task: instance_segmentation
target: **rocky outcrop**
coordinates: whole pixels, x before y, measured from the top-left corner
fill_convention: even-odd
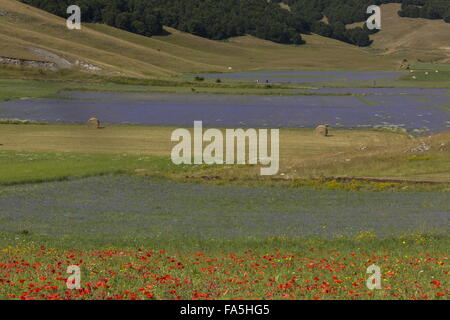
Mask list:
[[[31,60],[20,59],[7,57],[0,57],[0,64],[17,65],[17,66],[30,67],[39,68],[43,69],[56,70],[58,69],[56,64],[52,62],[43,61]]]
[[[88,71],[92,71],[97,72],[95,71],[100,71],[103,69],[99,67],[88,63],[80,60],[76,60],[74,64]]]

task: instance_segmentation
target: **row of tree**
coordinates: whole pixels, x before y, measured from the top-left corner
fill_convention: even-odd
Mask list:
[[[291,22],[292,21],[289,11],[283,9],[276,3],[263,0],[154,0],[155,5],[158,7],[163,16],[163,23],[176,29],[212,39],[220,40],[235,36],[249,34],[261,38],[281,43],[288,43],[299,44],[303,43],[299,32]]]
[[[450,23],[450,0],[405,0],[402,4],[401,10],[399,11],[399,15],[403,17],[419,18],[432,19],[444,19],[445,22]]]
[[[380,5],[384,3],[402,3],[401,16],[450,20],[449,0],[271,0],[130,0],[21,0],[21,1],[63,17],[67,17],[66,9],[70,4],[77,4],[82,10],[82,22],[101,22],[122,29],[147,36],[164,34],[163,25],[204,37],[217,40],[249,34],[260,38],[287,44],[303,44],[301,34],[315,33],[360,46],[366,46],[371,44],[369,36],[373,32],[365,27],[346,28],[346,25],[364,21],[369,17],[366,11],[369,5]],[[289,9],[281,8],[280,3],[289,4]]]
[[[299,30],[294,27],[300,23],[294,21],[288,11],[283,9],[276,3],[265,0],[133,0],[20,0],[23,2],[63,17],[67,17],[66,9],[68,5],[75,4],[82,8],[82,22],[101,22],[122,29],[147,36],[163,34],[163,25],[204,37],[219,40],[231,37],[249,34],[261,38],[281,43],[292,44],[303,44]]]
[[[81,17],[83,22],[96,22],[103,23],[125,30],[147,36],[157,35],[163,33],[163,28],[162,17],[159,11],[150,5],[144,0],[137,1],[131,0],[20,0],[23,2],[44,10],[62,17],[67,17],[67,7],[74,4],[81,8],[82,15]]]

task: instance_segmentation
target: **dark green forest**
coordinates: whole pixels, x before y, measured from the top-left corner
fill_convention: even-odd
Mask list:
[[[402,8],[399,12],[399,15],[403,17],[421,18],[430,19],[444,19],[445,22],[450,23],[450,0],[428,0],[430,1],[422,0],[405,0],[402,4]]]
[[[274,0],[270,1],[264,0],[20,0],[23,2],[63,17],[67,17],[67,6],[74,4],[80,6],[82,13],[82,21],[104,23],[125,30],[147,36],[164,34],[164,25],[186,32],[211,39],[218,40],[249,34],[264,39],[286,44],[304,44],[300,34],[315,33],[359,46],[370,45],[369,35],[374,31],[359,27],[347,29],[346,24],[365,21],[368,17],[366,10],[369,5],[380,5],[384,3],[403,3],[399,15],[403,17],[434,19],[443,19],[450,23],[450,0]],[[281,8],[279,2],[288,3],[290,10]],[[324,17],[329,21],[323,22]]]

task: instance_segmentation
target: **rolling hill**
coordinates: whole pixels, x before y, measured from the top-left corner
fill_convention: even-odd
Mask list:
[[[52,62],[59,68],[75,68],[107,75],[119,75],[135,77],[168,77],[191,72],[220,72],[265,69],[341,69],[368,70],[388,70],[397,69],[403,58],[436,60],[449,58],[450,32],[445,32],[450,26],[442,21],[402,18],[397,16],[398,4],[383,6],[383,30],[374,36],[374,43],[368,50],[327,38],[315,35],[303,35],[306,45],[296,46],[279,44],[249,36],[244,36],[222,41],[214,41],[165,27],[169,35],[148,37],[141,36],[101,24],[82,24],[82,30],[67,30],[65,19],[14,0],[0,0],[0,57]]]
[[[399,17],[397,13],[400,9],[400,4],[386,4],[381,6],[382,14],[382,29],[377,33],[371,36],[373,43],[370,48],[374,54],[388,55],[400,59],[421,60],[428,61],[450,62],[450,24],[446,23],[442,20],[432,20],[428,19]],[[347,27],[361,26],[362,22],[357,24],[350,25]]]
[[[397,66],[397,61],[387,56],[376,56],[367,52],[363,49],[331,39],[313,35],[303,36],[308,44],[302,46],[282,45],[248,36],[234,38],[224,41],[214,41],[181,32],[171,28],[165,28],[170,35],[163,36],[145,37],[100,24],[82,24],[82,30],[68,30],[64,19],[14,0],[0,0],[0,57],[45,61],[50,61],[59,65],[88,69],[92,67],[102,68],[100,73],[138,77],[151,77],[172,76],[180,73],[193,72],[223,72],[233,70],[276,69],[346,69],[351,68],[365,70],[391,69]]]

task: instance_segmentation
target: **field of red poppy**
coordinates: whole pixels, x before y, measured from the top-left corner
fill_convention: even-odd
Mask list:
[[[398,239],[335,240],[325,241],[285,242],[281,240],[268,240],[250,246],[258,249],[252,250],[238,249],[241,245],[232,245],[228,251],[221,246],[214,245],[208,249],[205,242],[200,248],[163,250],[146,248],[126,249],[113,248],[74,250],[55,249],[34,245],[30,242],[4,247],[0,254],[0,299],[186,299],[308,299],[312,300],[331,299],[448,299],[450,295],[449,287],[448,247],[449,239],[417,237]],[[368,278],[367,267],[374,264],[381,269],[381,289],[369,290],[366,284]],[[67,280],[70,275],[66,272],[69,265],[79,266],[81,271],[81,289],[67,290]]]
[[[447,214],[450,200],[445,192],[317,190],[304,188],[232,186],[168,181],[164,179],[122,176],[103,176],[47,183],[6,186],[0,189],[0,299],[184,299],[448,299],[450,284],[448,263],[450,243]],[[366,270],[373,265],[379,266],[381,289],[370,290],[367,285],[370,275]],[[67,289],[67,279],[74,275],[67,272],[69,266],[80,267],[80,289]]]

